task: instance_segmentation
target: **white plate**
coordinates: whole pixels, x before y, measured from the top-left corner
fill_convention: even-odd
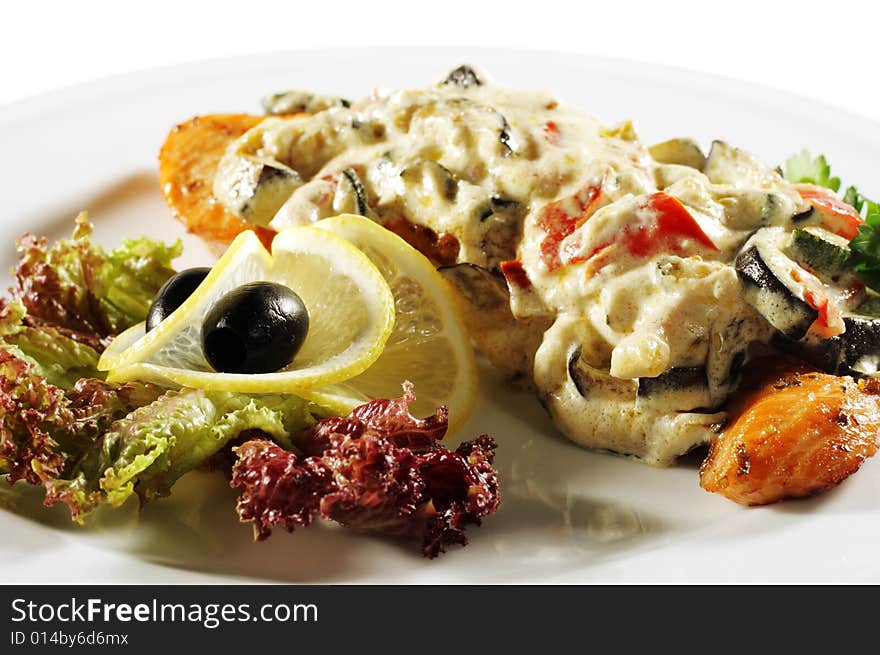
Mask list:
[[[346,582],[692,582],[880,582],[880,463],[871,462],[836,490],[816,499],[747,510],[700,489],[694,465],[661,470],[580,449],[557,436],[534,398],[504,389],[491,371],[483,370],[479,406],[462,436],[490,432],[498,438],[503,497],[501,510],[471,532],[471,544],[430,562],[397,544],[320,524],[290,535],[278,531],[267,543],[252,543],[250,527],[236,523],[234,496],[220,476],[186,475],[170,498],[150,504],[139,516],[132,502],[116,512],[105,512],[87,529],[71,525],[65,508],[42,509],[39,490],[3,489],[0,496],[0,579],[4,582],[174,583],[235,581]],[[646,142],[687,134],[705,143],[720,137],[775,163],[803,146],[825,153],[844,182],[858,182],[868,194],[880,189],[876,166],[880,153],[880,125],[812,101],[752,85],[654,65],[545,52],[431,48],[398,50],[372,48],[280,53],[155,70],[65,90],[0,109],[0,188],[4,202],[0,231],[4,270],[14,262],[13,239],[25,230],[56,237],[68,233],[77,210],[90,209],[100,242],[110,246],[124,236],[185,237],[186,251],[181,267],[209,261],[206,249],[172,220],[158,190],[155,156],[169,127],[197,113],[258,110],[261,95],[293,87],[357,97],[377,86],[427,85],[460,62],[476,63],[505,85],[544,88],[599,115],[607,124],[635,117]]]

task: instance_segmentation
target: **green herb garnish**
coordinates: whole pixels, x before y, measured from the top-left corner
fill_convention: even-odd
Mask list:
[[[853,270],[865,284],[876,291],[880,291],[880,205],[863,195],[856,187],[851,185],[845,191],[842,201],[850,205],[863,216],[865,222],[858,227],[858,234],[848,243],[851,252],[850,263]],[[786,179],[793,183],[811,183],[838,191],[841,185],[840,178],[831,176],[831,168],[823,154],[812,159],[808,150],[804,149],[786,160],[784,170]]]
[[[784,172],[786,179],[793,183],[809,183],[838,191],[842,181],[837,177],[831,177],[830,166],[824,156],[820,155],[813,159],[807,149],[803,149],[798,153],[791,156],[785,161]]]

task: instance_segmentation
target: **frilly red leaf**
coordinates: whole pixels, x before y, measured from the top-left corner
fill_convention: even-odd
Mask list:
[[[332,520],[358,531],[370,531],[420,540],[423,555],[435,558],[450,544],[466,544],[465,526],[480,524],[483,517],[496,511],[500,501],[497,474],[492,465],[496,443],[486,434],[451,451],[437,443],[447,430],[447,412],[444,406],[425,420],[411,416],[407,405],[415,399],[411,384],[406,384],[401,398],[374,400],[357,408],[347,417],[325,419],[304,433],[296,444],[303,446],[303,454],[286,451],[267,439],[252,439],[238,447],[231,485],[243,491],[237,505],[241,521],[253,522],[256,539],[266,539],[277,525],[289,531],[309,525],[317,517]]]

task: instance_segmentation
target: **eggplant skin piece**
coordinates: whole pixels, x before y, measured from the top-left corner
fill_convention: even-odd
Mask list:
[[[880,318],[857,315],[848,315],[843,317],[845,333],[827,340],[811,335],[799,340],[790,339],[781,334],[774,337],[773,344],[776,348],[799,358],[824,372],[840,375],[871,375],[877,373],[880,368]]]
[[[693,366],[691,367],[672,367],[657,377],[651,378],[639,378],[639,384],[638,397],[645,397],[668,391],[675,391],[694,388],[708,388],[708,381],[705,366]]]
[[[648,147],[652,157],[657,161],[664,164],[674,164],[687,166],[702,171],[706,163],[706,157],[696,142],[687,138],[674,138]]]
[[[688,367],[674,367],[653,378],[638,378],[635,402],[642,408],[654,403],[660,403],[675,411],[687,411],[699,413],[712,412],[709,385],[706,368],[702,365]],[[589,386],[595,383],[595,374],[587,375],[582,367],[581,358],[582,351],[579,346],[570,355],[568,361],[568,373],[579,394],[586,399],[589,395]]]
[[[453,85],[465,88],[482,85],[482,82],[473,68],[467,65],[461,65],[450,72],[442,83],[448,85]]]
[[[697,391],[705,389],[708,394],[708,381],[705,366],[692,366],[690,367],[672,367],[657,377],[651,378],[638,378],[638,385],[637,398],[645,398],[673,392],[688,391]],[[588,397],[589,391],[588,380],[581,371],[580,364],[582,352],[581,347],[577,347],[571,353],[568,360],[568,369],[569,375],[576,388],[582,397]]]
[[[775,328],[791,339],[802,339],[818,316],[818,311],[809,306],[805,301],[800,299],[773,273],[758,245],[753,244],[741,251],[735,259],[735,268],[743,285],[744,298],[751,305]]]

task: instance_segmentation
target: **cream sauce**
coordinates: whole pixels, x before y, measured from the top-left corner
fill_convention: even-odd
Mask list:
[[[295,187],[278,210],[254,216],[254,208],[274,204],[249,202],[249,220],[280,229],[344,212],[362,213],[381,223],[402,218],[459,240],[458,260],[493,269],[515,258],[524,276],[508,277],[513,315],[519,318],[544,317],[554,321],[536,354],[534,377],[539,393],[563,431],[581,443],[632,455],[653,463],[664,463],[709,438],[720,420],[715,410],[735,386],[735,362],[753,345],[769,341],[772,329],[744,300],[732,259],[756,228],[775,225],[792,230],[791,218],[806,208],[797,191],[774,171],[743,152],[718,143],[704,170],[654,160],[630,122],[609,130],[593,116],[546,93],[508,89],[493,84],[441,85],[376,94],[348,106],[331,104],[311,116],[266,119],[233,144],[223,160],[215,180],[214,195],[231,210],[240,214],[242,179],[252,179],[254,166],[269,165],[294,172]],[[705,367],[710,407],[686,407],[638,395],[640,378],[655,378],[674,367]],[[617,382],[577,390],[568,367],[575,349],[587,366]]]

